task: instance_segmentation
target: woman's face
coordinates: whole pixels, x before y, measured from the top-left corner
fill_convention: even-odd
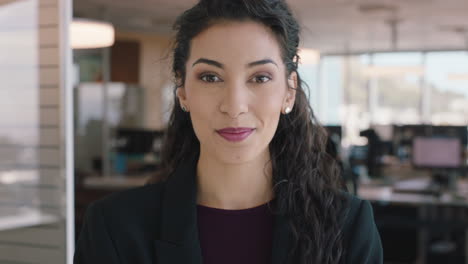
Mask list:
[[[213,25],[192,39],[191,44],[190,55],[186,64],[186,73],[184,86],[176,91],[181,104],[189,111],[195,133],[200,142],[201,155],[205,155],[225,163],[241,163],[269,157],[268,146],[276,131],[280,115],[285,113],[285,107],[293,108],[295,96],[295,90],[288,87],[296,88],[296,74],[291,74],[287,79],[285,66],[282,61],[280,46],[272,31],[258,22],[226,22]]]

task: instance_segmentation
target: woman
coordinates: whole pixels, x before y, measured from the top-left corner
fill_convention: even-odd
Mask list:
[[[382,248],[369,203],[355,198],[341,190],[337,165],[325,152],[326,134],[313,115],[304,91],[304,86],[297,71],[298,63],[299,26],[284,2],[279,0],[203,0],[181,15],[174,26],[177,32],[173,54],[173,71],[175,78],[175,103],[168,126],[163,152],[162,169],[146,186],[116,193],[94,203],[89,207],[74,257],[75,263],[156,263],[160,264],[213,263],[382,263]]]

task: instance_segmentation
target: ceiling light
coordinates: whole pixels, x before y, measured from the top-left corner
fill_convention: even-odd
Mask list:
[[[73,49],[81,49],[102,48],[112,46],[114,42],[115,33],[113,25],[109,23],[91,20],[79,19],[74,19],[71,24],[70,31],[70,42]]]

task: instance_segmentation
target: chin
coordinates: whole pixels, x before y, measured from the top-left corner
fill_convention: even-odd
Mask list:
[[[257,159],[261,156],[261,153],[257,152],[255,147],[249,146],[248,149],[238,150],[232,150],[221,151],[217,153],[217,159],[226,164],[240,164],[249,162],[253,161]]]

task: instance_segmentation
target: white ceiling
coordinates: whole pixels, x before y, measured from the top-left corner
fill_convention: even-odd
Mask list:
[[[467,48],[465,38],[468,34],[468,0],[288,0],[290,5],[303,27],[302,36],[304,47],[318,49],[323,53],[355,53],[367,51],[384,51],[395,50],[392,44],[391,29],[386,21],[393,19],[400,20],[397,27],[396,50],[454,50]],[[74,16],[99,19],[111,21],[117,29],[168,34],[172,33],[171,26],[177,15],[197,2],[195,0],[74,0]],[[467,28],[466,33],[456,33],[454,27]],[[368,13],[361,10],[374,10]]]

